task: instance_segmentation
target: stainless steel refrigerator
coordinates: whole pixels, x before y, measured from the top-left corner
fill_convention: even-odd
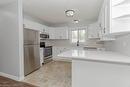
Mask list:
[[[40,47],[40,41],[39,36],[40,38],[39,32],[34,30],[28,29],[24,29],[24,72],[25,76],[38,69],[39,67],[40,69],[40,49],[39,51]]]

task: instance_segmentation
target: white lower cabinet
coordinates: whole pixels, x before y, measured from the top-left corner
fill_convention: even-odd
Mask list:
[[[57,57],[58,55],[59,54],[66,51],[72,49],[69,47],[53,47],[53,57]]]
[[[44,54],[43,53],[44,49],[42,48],[40,48],[40,63],[42,67],[42,63],[44,62]]]
[[[95,62],[85,61],[73,60],[72,63],[72,87],[129,87],[130,85],[130,66],[126,65],[115,64],[105,63]]]

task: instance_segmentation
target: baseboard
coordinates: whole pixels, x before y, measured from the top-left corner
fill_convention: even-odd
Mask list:
[[[20,81],[24,80],[25,77],[23,76],[19,78],[19,82]]]
[[[6,77],[17,81],[20,81],[24,79],[24,77],[19,77],[12,75],[1,72],[0,71],[0,76]]]

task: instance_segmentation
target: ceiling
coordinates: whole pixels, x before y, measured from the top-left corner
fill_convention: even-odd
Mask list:
[[[17,1],[15,0],[0,0],[0,5],[2,5],[10,3],[14,1]]]
[[[103,0],[24,0],[24,12],[29,14],[33,16],[34,17],[36,17],[49,24],[52,25],[65,24],[72,23],[73,20],[80,20],[82,22],[92,22],[97,20],[99,13]],[[65,11],[66,10],[70,9],[69,10],[71,9],[75,10],[75,14],[73,18],[67,17],[66,18]]]

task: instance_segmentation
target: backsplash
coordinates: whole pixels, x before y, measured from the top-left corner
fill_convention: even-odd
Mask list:
[[[103,45],[106,47],[106,50],[111,51],[115,51],[121,53],[125,55],[130,56],[130,34],[122,36],[121,36],[117,38],[116,39],[115,41],[111,42],[107,42]]]
[[[46,40],[45,42],[54,46],[68,47],[76,47],[76,44],[73,44],[69,41],[71,40]],[[86,46],[95,46],[101,48],[99,47],[104,47],[104,45],[102,44],[98,44],[97,45],[96,40],[87,40],[85,44],[80,44],[81,47]]]

